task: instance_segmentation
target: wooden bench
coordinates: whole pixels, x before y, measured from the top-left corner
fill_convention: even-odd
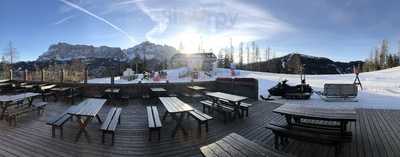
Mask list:
[[[341,100],[351,99],[357,97],[358,91],[358,87],[354,84],[325,84],[324,87],[324,91],[319,93],[316,94],[318,94],[322,97],[321,98],[327,101],[331,101],[337,99],[343,99]]]
[[[114,144],[114,140],[115,132],[117,125],[118,124],[120,123],[120,116],[122,109],[123,108],[119,108],[113,107],[113,109],[112,107],[108,113],[106,120],[103,123],[100,129],[102,132],[102,143],[104,143],[105,139],[105,134],[112,134],[112,145]]]
[[[39,103],[34,103],[32,106],[38,111],[38,115],[39,115],[43,112],[45,111],[45,107],[46,107],[48,103],[46,102],[37,102]]]
[[[239,108],[241,112],[241,116],[242,114],[244,117],[244,113],[246,113],[246,117],[248,117],[249,113],[248,115],[249,111],[248,113],[250,106],[251,108],[252,104],[241,102],[240,104],[240,108]],[[227,105],[231,105],[229,101],[221,99],[220,100],[221,102]]]
[[[161,131],[162,126],[158,111],[156,106],[148,106],[146,107],[147,111],[148,122],[149,134],[149,141],[151,141],[152,132],[155,131],[159,132],[158,133],[158,138],[160,141]]]
[[[230,119],[232,114],[233,114],[234,110],[233,108],[225,105],[220,104],[218,105],[212,106],[213,102],[212,102],[208,100],[204,100],[199,102],[202,104],[203,104],[203,112],[205,112],[205,108],[209,108],[208,109],[209,112],[213,110],[213,109],[217,109],[216,110],[223,113],[224,115],[224,122],[225,124],[227,120]]]
[[[213,119],[214,118],[198,110],[194,110],[189,112],[192,117],[198,121],[198,126],[199,134],[201,134],[201,125],[204,124],[205,124],[206,131],[207,133],[209,129],[208,125],[208,121]]]
[[[244,115],[244,112],[246,112],[246,117],[248,117],[249,113],[249,109],[252,105],[252,104],[241,102],[240,104],[240,108],[242,112],[241,114]]]
[[[351,142],[351,132],[347,132],[345,135],[341,135],[341,133],[337,131],[333,130],[314,127],[305,127],[293,126],[289,127],[281,122],[272,122],[265,127],[271,130],[275,136],[275,140],[274,145],[277,150],[281,146],[286,146],[288,143],[288,137],[300,141],[304,141],[308,142],[334,146],[335,148],[335,156],[337,156],[341,149],[341,144],[344,143]]]
[[[52,126],[52,135],[53,139],[55,136],[55,132],[56,128],[59,128],[60,130],[60,137],[63,138],[63,126],[65,123],[67,121],[72,118],[72,115],[68,114],[69,109],[63,113],[55,117],[54,117],[47,122],[46,124]],[[70,109],[72,109],[71,107]]]
[[[65,99],[69,99],[72,105],[73,103],[74,105],[75,99],[76,97],[80,97],[82,100],[81,88],[79,87],[72,87],[68,93],[65,97]]]
[[[23,102],[15,102],[17,103],[17,107],[13,110],[8,113],[6,117],[6,121],[8,121],[10,126],[12,126],[13,122],[15,127],[16,125],[16,123],[17,117],[30,112],[37,111],[39,116],[43,111],[44,111],[47,104],[46,102],[42,102],[34,104],[31,106],[27,106],[23,104],[18,104]]]

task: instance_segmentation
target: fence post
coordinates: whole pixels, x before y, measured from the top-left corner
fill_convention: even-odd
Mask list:
[[[84,69],[84,84],[87,84],[88,80],[88,69],[87,65]]]
[[[114,80],[115,82],[114,78],[115,80],[114,76],[115,78],[114,73],[114,68],[111,68],[110,75],[111,73],[111,85],[114,85]]]
[[[64,81],[64,69],[63,68],[61,69],[60,82],[63,83]]]
[[[26,68],[24,71],[24,82],[28,80],[28,70]]]
[[[44,82],[44,70],[43,69],[39,70],[41,71],[41,82]]]
[[[13,70],[11,68],[9,71],[10,76],[9,79],[12,80],[13,80]]]

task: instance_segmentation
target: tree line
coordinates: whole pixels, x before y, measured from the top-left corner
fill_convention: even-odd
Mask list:
[[[269,47],[264,49],[260,48],[258,44],[254,41],[248,42],[240,42],[236,51],[231,39],[230,45],[225,48],[219,50],[217,57],[218,59],[217,64],[219,68],[230,68],[231,64],[235,63],[236,67],[236,69],[249,70],[256,70],[260,71],[262,67],[261,68],[261,63],[272,59],[276,57],[275,52],[273,52]]]
[[[399,47],[396,52],[390,52],[389,47],[389,41],[387,40],[383,40],[380,44],[380,45],[376,47],[370,52],[370,56],[365,61],[361,70],[364,72],[379,70],[395,67],[400,65],[400,41],[399,43]]]

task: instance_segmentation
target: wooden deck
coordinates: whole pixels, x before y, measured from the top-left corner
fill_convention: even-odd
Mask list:
[[[74,138],[78,130],[77,123],[67,122],[64,128],[64,139],[56,138],[51,138],[51,128],[46,124],[48,117],[54,116],[63,112],[69,107],[68,103],[57,103],[51,102],[47,107],[47,112],[43,115],[39,117],[35,114],[27,115],[18,119],[16,127],[9,127],[5,121],[0,122],[0,155],[5,156],[123,156],[201,156],[199,148],[204,145],[217,141],[232,132],[235,132],[265,147],[273,147],[273,136],[271,131],[265,129],[265,125],[271,120],[280,116],[272,113],[273,109],[279,106],[279,104],[268,103],[259,101],[255,102],[252,108],[250,108],[250,117],[223,124],[223,118],[216,115],[216,119],[210,122],[210,129],[207,135],[203,130],[201,138],[197,133],[197,122],[189,117],[183,125],[187,128],[188,136],[184,136],[179,130],[175,138],[170,136],[175,124],[169,117],[163,124],[161,141],[154,140],[150,142],[147,139],[148,135],[145,105],[157,105],[161,115],[164,114],[165,110],[160,102],[135,99],[129,101],[129,105],[119,105],[123,108],[121,116],[121,123],[117,128],[114,147],[108,144],[101,144],[101,132],[99,129],[101,125],[95,120],[89,125],[88,129],[92,139],[92,143],[88,143],[84,137],[78,143],[74,143]],[[356,124],[352,123],[350,127],[354,133],[353,139],[353,143],[345,144],[342,152],[339,156],[348,157],[352,156],[363,157],[396,157],[400,156],[400,111],[390,110],[381,110],[357,109],[360,119]],[[283,151],[298,157],[318,157],[322,156],[333,157],[334,153],[332,147],[294,141],[290,140],[288,146]],[[100,116],[104,119],[111,106],[105,104],[100,112]],[[189,103],[196,102],[193,106],[201,110],[201,106],[197,100],[190,100],[182,98],[182,100]],[[111,140],[107,136],[106,142]]]

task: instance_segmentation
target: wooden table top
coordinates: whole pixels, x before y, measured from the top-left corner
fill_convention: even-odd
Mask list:
[[[244,100],[248,98],[247,97],[241,96],[230,94],[219,92],[208,92],[210,93],[206,93],[206,95],[220,99],[229,100],[227,101],[235,102],[239,102]]]
[[[153,92],[167,92],[167,90],[163,88],[151,88],[149,89]]]
[[[4,83],[0,83],[0,86],[8,86],[12,84],[10,83],[6,83],[8,82]]]
[[[352,121],[356,121],[358,118],[358,116],[355,110],[356,109],[344,109],[330,108],[326,108],[311,106],[306,106],[298,104],[285,104],[273,110],[273,112],[285,115],[289,115],[312,119],[329,120],[335,120],[339,121],[341,120]]]
[[[100,99],[90,98],[85,100],[79,104],[75,106],[71,106],[71,109],[68,109],[68,114],[80,116],[92,116],[92,117],[96,116],[102,107],[106,102],[106,99]]]
[[[48,90],[53,88],[57,86],[53,84],[48,85],[40,86],[40,89],[43,90]]]
[[[169,113],[175,113],[186,112],[193,111],[194,109],[193,107],[187,104],[176,97],[159,97],[160,100],[166,109]]]
[[[6,102],[18,100],[24,99],[40,95],[41,94],[37,93],[27,92],[28,93],[24,93],[13,95],[1,95],[0,98],[0,102]]]
[[[106,88],[104,92],[109,93],[119,93],[120,91],[120,89],[118,88],[108,88],[107,90]]]
[[[37,85],[31,84],[25,84],[27,85],[22,85],[19,87],[26,88],[33,88]]]
[[[205,90],[206,88],[205,87],[197,86],[187,86],[187,88],[194,90]]]
[[[53,91],[62,92],[72,89],[69,87],[56,87],[49,90]]]
[[[200,148],[202,154],[206,157],[222,157],[220,156],[227,157],[271,157],[288,157],[291,156],[283,153],[279,153],[273,150],[265,148],[256,143],[249,140],[235,133],[231,133],[225,137],[215,142]]]

